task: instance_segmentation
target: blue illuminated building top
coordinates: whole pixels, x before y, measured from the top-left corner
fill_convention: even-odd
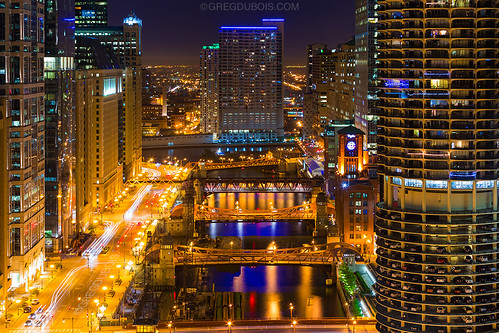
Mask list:
[[[286,20],[281,18],[276,18],[274,19],[262,19],[262,22],[283,22]]]
[[[137,24],[140,26],[142,26],[142,20],[136,16],[132,14],[131,15],[127,17],[123,20],[123,24],[129,25],[131,26]]]

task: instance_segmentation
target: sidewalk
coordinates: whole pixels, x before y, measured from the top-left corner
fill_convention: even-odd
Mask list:
[[[17,322],[24,313],[24,306],[31,306],[31,300],[39,298],[38,296],[29,292],[23,293],[13,293],[10,298],[11,300],[7,310],[7,316],[10,317],[10,321],[6,321],[6,313],[1,313],[0,322],[0,327],[8,328],[18,324]],[[47,270],[40,275],[32,284],[31,290],[38,289],[39,294],[48,287],[51,282],[58,277],[62,270],[62,268],[56,268],[53,260],[46,262],[46,266]],[[33,306],[33,310],[39,306]],[[50,265],[54,265],[51,269]]]
[[[103,312],[103,317],[110,321],[113,317],[113,313],[119,313],[122,317],[123,308],[119,309],[121,301],[129,285],[133,278],[133,274],[130,274],[125,268],[121,267],[120,270],[120,276],[121,282],[120,286],[115,283],[119,276],[115,276],[113,285],[107,293],[105,302],[107,305],[106,309]],[[113,296],[110,295],[111,291],[115,291]]]

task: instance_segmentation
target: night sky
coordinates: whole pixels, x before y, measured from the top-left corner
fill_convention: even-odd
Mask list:
[[[203,45],[207,45],[217,42],[218,36],[218,28],[223,25],[260,25],[261,18],[285,18],[285,64],[305,64],[306,45],[315,42],[323,42],[333,48],[340,44],[348,41],[354,34],[354,0],[136,0],[135,12],[143,21],[143,60],[145,65],[166,64],[174,65],[183,64],[199,64],[199,52]],[[252,3],[263,5],[282,3],[286,2],[299,5],[299,11],[204,11],[200,9],[203,3],[244,3]],[[109,0],[109,25],[122,25],[122,19],[130,13],[133,0]]]

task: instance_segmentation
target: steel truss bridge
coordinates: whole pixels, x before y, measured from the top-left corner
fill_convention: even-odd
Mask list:
[[[343,254],[348,253],[352,253],[361,256],[352,245],[345,243],[330,243],[330,244],[284,249],[279,249],[272,245],[267,249],[259,249],[255,250],[245,249],[223,249],[203,248],[178,245],[174,247],[174,261],[176,265],[190,265],[194,266],[217,265],[330,265],[342,261]]]
[[[269,166],[278,165],[279,161],[278,159],[274,159],[260,158],[262,159],[248,160],[237,162],[214,163],[206,163],[205,168],[207,171],[225,169],[237,168],[248,167],[254,167]]]
[[[218,221],[222,222],[231,221],[261,221],[284,220],[314,220],[316,217],[316,207],[315,203],[292,207],[276,209],[260,210],[246,210],[234,208],[235,209],[225,209],[205,206],[203,205],[195,205],[194,215],[196,221]]]
[[[183,183],[183,181],[177,180],[179,181],[164,179],[154,179],[144,178],[146,179],[135,180],[131,180],[126,183],[127,184],[148,184],[157,185],[172,184]]]
[[[292,178],[282,179],[258,178],[236,179],[227,179],[209,178],[200,180],[202,184],[205,193],[226,193],[230,192],[247,193],[272,192],[281,193],[308,193],[313,192],[314,188],[321,187],[320,182],[314,179]]]

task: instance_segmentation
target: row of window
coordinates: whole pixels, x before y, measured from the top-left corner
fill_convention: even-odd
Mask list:
[[[448,181],[440,180],[425,180],[426,188],[441,189],[448,189]],[[451,189],[473,189],[474,181],[451,181]],[[486,180],[484,181],[476,181],[476,189],[489,189],[494,188],[494,180]],[[419,179],[404,179],[404,185],[407,187],[411,187],[422,188],[423,184],[423,181]],[[392,183],[396,185],[402,185],[402,179],[398,177],[392,177]],[[498,183],[499,186],[499,180]],[[351,204],[352,207],[352,201]]]

